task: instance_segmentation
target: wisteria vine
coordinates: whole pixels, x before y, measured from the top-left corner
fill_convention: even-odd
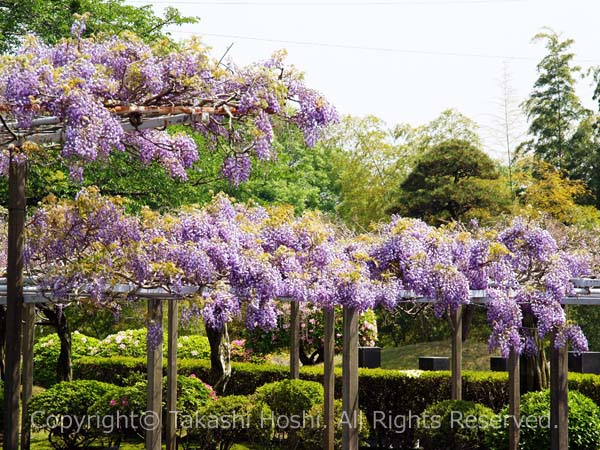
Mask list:
[[[164,43],[150,46],[129,32],[120,36],[81,38],[86,23],[81,19],[73,25],[71,38],[54,45],[46,45],[33,36],[27,37],[16,55],[0,55],[0,115],[3,120],[0,126],[0,167],[6,175],[10,155],[9,143],[22,159],[46,154],[38,145],[23,145],[21,141],[37,131],[29,129],[36,120],[55,116],[60,122],[53,127],[63,130],[60,154],[74,179],[81,179],[85,163],[105,159],[114,151],[132,151],[144,163],[159,163],[173,177],[186,180],[187,172],[199,158],[197,143],[187,134],[172,135],[166,130],[137,128],[144,121],[134,112],[128,116],[134,129],[124,128],[123,115],[118,114],[120,108],[135,106],[138,110],[165,107],[211,107],[213,112],[192,122],[192,127],[205,136],[209,150],[222,149],[225,155],[221,173],[235,185],[248,180],[251,168],[251,154],[259,159],[270,159],[273,136],[271,117],[277,114],[296,124],[303,131],[307,145],[313,145],[325,126],[337,120],[337,112],[319,93],[305,86],[301,73],[285,64],[284,53],[277,53],[267,61],[242,68],[230,61],[226,65],[210,56],[206,47],[194,39],[174,49],[165,48]]]
[[[123,200],[104,197],[94,188],[84,190],[72,201],[50,200],[34,214],[29,225],[26,255],[28,269],[42,287],[57,300],[81,295],[98,304],[113,305],[112,287],[124,283],[133,286],[128,297],[135,298],[137,288],[159,288],[176,296],[187,297],[186,287],[198,286],[193,308],[210,326],[217,329],[244,314],[247,328],[273,329],[282,310],[276,306],[279,299],[298,301],[321,309],[348,306],[363,311],[380,306],[394,308],[411,297],[424,296],[433,298],[436,315],[442,316],[470,302],[470,290],[486,290],[489,301],[486,305],[491,328],[490,349],[499,349],[505,357],[512,349],[518,353],[536,351],[533,330],[523,324],[525,315],[534,319],[538,339],[554,336],[556,345],[564,345],[568,340],[576,351],[587,350],[587,342],[578,326],[568,321],[561,303],[563,298],[573,293],[572,279],[589,274],[585,253],[560,248],[550,232],[518,217],[508,228],[497,230],[452,226],[436,228],[417,220],[397,217],[370,235],[353,236],[330,223],[318,213],[310,212],[296,218],[291,209],[284,207],[267,208],[237,204],[221,194],[202,209],[184,209],[167,215],[145,210],[138,216],[126,215]]]

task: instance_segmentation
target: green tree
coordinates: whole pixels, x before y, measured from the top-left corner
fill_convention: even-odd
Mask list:
[[[335,184],[333,190],[339,192],[339,203],[336,208],[337,214],[351,227],[366,228],[372,223],[387,217],[386,211],[393,199],[393,193],[399,181],[405,177],[409,168],[409,149],[382,120],[374,116],[358,117],[346,116],[337,127],[332,127],[328,135],[323,141],[321,145],[332,164],[330,176]]]
[[[165,10],[164,17],[157,16],[150,5],[138,7],[125,4],[124,0],[0,0],[0,52],[5,53],[15,50],[25,34],[34,34],[47,43],[54,43],[69,35],[75,14],[89,14],[86,29],[86,35],[101,33],[116,34],[126,30],[133,31],[143,39],[149,42],[165,37],[165,27],[169,25],[197,22],[196,18],[182,16],[177,9],[170,7]]]
[[[505,180],[501,179],[494,163],[489,156],[469,142],[461,140],[448,140],[433,147],[420,158],[414,168],[400,187],[399,199],[391,211],[414,217],[419,217],[430,223],[437,224],[455,220],[466,220],[470,218],[485,218],[506,210],[510,204],[510,194]]]
[[[582,196],[578,199],[578,203],[594,205],[596,208],[600,207],[600,137],[599,133],[600,121],[600,115],[589,112],[583,117],[569,142],[569,147],[572,155],[571,162],[568,169],[568,174],[571,179],[583,181],[589,190],[589,195]]]
[[[575,91],[575,74],[582,70],[577,66],[572,65],[574,55],[570,49],[574,42],[572,39],[562,39],[561,35],[550,29],[545,29],[534,37],[534,42],[544,41],[548,52],[539,63],[537,67],[538,77],[529,98],[522,104],[530,122],[529,133],[531,139],[520,146],[520,153],[531,153],[543,160],[562,169],[568,171],[578,164],[573,154],[570,141],[578,127],[579,122],[587,113]]]
[[[479,126],[471,119],[458,111],[454,109],[446,109],[439,114],[436,118],[426,124],[415,127],[413,127],[408,124],[401,124],[396,126],[393,133],[395,137],[400,143],[406,147],[406,154],[411,156],[410,165],[414,165],[415,159],[421,156],[432,147],[440,144],[445,141],[453,139],[465,141],[480,149],[483,147],[478,132]]]
[[[101,194],[126,197],[131,211],[135,212],[145,205],[155,210],[165,210],[192,204],[200,205],[209,201],[216,192],[224,192],[239,201],[253,201],[260,204],[288,204],[294,206],[296,214],[308,209],[315,209],[333,213],[338,200],[337,188],[334,183],[332,161],[323,147],[308,148],[300,131],[296,126],[279,122],[274,125],[274,161],[253,160],[253,168],[249,181],[235,187],[222,178],[221,167],[224,157],[223,152],[217,151],[211,152],[205,151],[203,156],[188,172],[188,180],[182,181],[172,178],[157,163],[143,164],[135,157],[124,152],[112,154],[110,166],[103,161],[89,165],[84,173],[83,184],[74,183],[61,165],[50,160],[43,166],[32,166],[28,188],[28,205],[35,206],[45,197],[51,194],[57,197],[73,197],[83,186],[100,186]],[[207,148],[205,138],[199,133],[191,133],[200,149]],[[0,179],[0,198],[7,199],[7,181]],[[169,129],[173,132],[191,132],[183,127],[174,126]]]
[[[549,164],[534,158],[526,158],[519,162],[515,175],[516,184],[519,186],[518,197],[522,208],[514,212],[520,215],[525,215],[533,217],[549,216],[564,224],[571,225],[578,225],[588,227],[597,226],[600,222],[600,213],[595,207],[588,205],[581,205],[581,198],[589,197],[590,193],[584,182],[580,180],[572,180],[564,176],[563,172]]]
[[[334,162],[325,147],[318,145],[312,148],[308,148],[300,131],[295,125],[280,122],[276,122],[274,128],[274,141],[273,146],[275,161],[253,161],[253,171],[248,182],[242,184],[237,188],[228,183],[220,182],[213,187],[223,191],[240,201],[253,200],[260,204],[287,204],[293,206],[297,215],[306,210],[318,210],[329,213],[333,213],[339,200],[339,190],[335,183],[334,174]]]

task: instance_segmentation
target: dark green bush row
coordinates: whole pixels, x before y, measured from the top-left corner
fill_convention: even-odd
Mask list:
[[[360,369],[360,406],[371,424],[374,411],[384,411],[396,415],[420,414],[429,406],[440,401],[450,399],[451,372],[424,372],[420,374],[380,369]],[[497,412],[508,403],[507,374],[500,372],[475,372],[465,371],[463,375],[463,395],[465,400],[482,404]],[[145,360],[132,358],[82,358],[75,363],[74,373],[77,378],[94,378],[109,382],[125,384],[145,370]],[[262,385],[287,378],[289,373],[286,367],[266,364],[232,363],[232,376],[227,387],[228,394],[237,395],[251,395]],[[372,444],[385,448],[391,445],[397,448],[410,448],[414,438],[412,430],[408,429],[403,433],[396,433],[393,429],[388,432],[379,428],[371,433]],[[579,390],[600,405],[600,376],[570,373],[569,378],[569,387],[573,390]],[[210,365],[208,361],[182,359],[178,363],[178,372],[183,375],[195,375],[211,384],[215,381],[210,379]],[[301,369],[301,378],[305,380],[321,382],[323,374],[322,367],[309,367]],[[341,399],[341,370],[336,368],[336,397]]]
[[[378,369],[360,369],[360,408],[365,411],[367,420],[371,423],[374,411],[389,411],[394,416],[399,415],[420,414],[428,406],[438,401],[450,398],[450,372],[425,372],[417,376],[410,373]],[[126,384],[137,377],[145,370],[145,360],[133,358],[82,358],[75,362],[74,371],[76,378],[94,378],[118,384]],[[266,364],[232,363],[232,376],[227,387],[228,395],[252,395],[261,385],[286,379],[290,373],[286,367]],[[487,405],[498,412],[507,402],[507,375],[502,373],[476,372],[465,372],[463,391],[466,399]],[[411,448],[414,441],[412,428],[400,433],[393,429],[386,430],[379,427],[371,433],[372,443],[385,449],[391,445],[397,448]],[[212,384],[209,361],[189,360],[181,359],[178,363],[178,372],[182,375],[194,375]],[[310,367],[301,369],[301,378],[305,380],[321,382],[323,375],[322,367]],[[336,397],[341,399],[341,370],[336,368]]]
[[[569,373],[569,389],[578,391],[593,400],[596,404],[600,406],[600,375],[572,373]]]
[[[472,402],[447,400],[435,404],[427,408],[415,433],[422,450],[504,450],[509,447],[508,432],[509,415],[507,405],[498,415],[485,406]],[[521,397],[521,418],[522,422],[519,449],[524,450],[535,450],[551,448],[550,411],[550,390],[539,392],[528,392]],[[600,448],[600,408],[589,398],[577,391],[570,391],[568,400],[569,420],[569,450],[591,450]]]
[[[51,445],[58,450],[71,450],[79,448],[87,448],[97,441],[103,441],[104,445],[114,443],[121,436],[141,436],[143,432],[144,419],[140,418],[146,410],[147,400],[147,385],[145,381],[138,382],[130,386],[119,386],[95,380],[77,380],[59,383],[33,397],[30,406],[30,419],[34,430],[42,429],[48,433]],[[198,378],[177,376],[177,409],[183,416],[191,417],[216,399],[214,392]],[[163,425],[168,413],[163,401]],[[163,399],[166,394],[166,379],[163,379]],[[182,434],[186,430],[180,425],[178,432]],[[150,415],[149,420],[155,420]]]
[[[360,389],[361,405],[368,410],[385,409],[397,410],[400,404],[404,409],[420,413],[430,404],[450,397],[450,372],[423,372],[417,377],[416,373],[379,369],[360,369]],[[74,378],[92,379],[120,384],[131,379],[134,373],[144,373],[146,365],[145,359],[124,357],[103,358],[83,357],[74,363]],[[508,398],[506,373],[489,372],[467,372],[463,374],[464,382],[463,390],[465,399],[486,405],[497,411],[505,405]],[[232,363],[232,376],[227,387],[228,393],[238,395],[249,395],[262,385],[287,378],[289,373],[287,367],[268,364]],[[178,363],[178,373],[182,375],[195,375],[209,383],[213,383],[210,376],[210,361],[180,359]],[[322,367],[307,367],[301,369],[301,379],[322,382],[323,373]],[[600,377],[590,376],[581,376],[577,378],[578,385],[586,384],[588,390],[593,391],[594,379],[600,387]],[[341,397],[341,369],[336,368],[336,395]]]

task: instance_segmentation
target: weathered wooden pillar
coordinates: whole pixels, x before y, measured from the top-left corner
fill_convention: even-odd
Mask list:
[[[26,176],[27,168],[25,163],[19,163],[16,159],[12,150],[9,169],[8,216],[7,281],[7,304],[6,311],[5,358],[4,407],[4,423],[3,446],[4,450],[18,450],[19,429],[21,366],[22,321],[24,300],[23,293],[23,253],[26,198]]]
[[[300,361],[299,356],[300,334],[300,306],[298,301],[291,301],[290,342],[290,379],[299,379],[299,373]]]
[[[462,340],[462,315],[463,307],[459,306],[455,311],[450,313],[451,328],[452,336],[452,344],[451,367],[452,372],[451,391],[451,398],[454,400],[462,400],[462,349],[463,345]]]
[[[166,445],[166,450],[177,450],[177,437],[176,433],[177,417],[177,351],[178,329],[178,306],[176,300],[171,299],[168,303],[168,345],[167,349],[168,355],[167,380],[167,404]]]
[[[335,313],[333,308],[324,310],[324,378],[323,382],[324,390],[324,429],[323,450],[334,450],[334,434],[335,430],[334,415],[334,402],[335,380],[334,364],[335,348]]]
[[[551,345],[550,388],[551,401],[550,410],[551,444],[551,450],[568,450],[568,346],[566,345],[560,348],[555,348],[555,340],[553,337]]]
[[[358,450],[359,440],[359,405],[358,392],[359,388],[358,367],[358,320],[359,314],[356,308],[343,307],[343,374],[342,387],[343,391],[342,440],[342,450]]]
[[[147,375],[148,379],[147,396],[147,409],[144,424],[146,431],[146,439],[145,446],[146,450],[161,450],[162,408],[162,384],[163,356],[162,351],[163,339],[161,334],[160,338],[156,344],[156,348],[152,347],[150,341],[148,342],[147,355]],[[162,301],[159,299],[148,299],[148,324],[149,330],[157,326],[162,326]]]
[[[520,356],[513,350],[511,350],[508,361],[509,387],[509,411],[508,411],[510,420],[509,425],[509,450],[518,450],[519,446],[520,434],[519,422],[520,416]]]
[[[22,404],[21,425],[21,450],[29,450],[31,442],[31,426],[28,407],[32,396],[33,376],[33,355],[34,339],[35,317],[35,305],[29,303],[24,305],[24,319],[22,349],[22,381],[21,400]]]

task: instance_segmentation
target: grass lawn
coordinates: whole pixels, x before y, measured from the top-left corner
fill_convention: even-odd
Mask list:
[[[451,339],[446,340],[414,344],[400,347],[386,347],[382,348],[382,368],[387,369],[399,369],[403,370],[418,369],[418,358],[421,356],[451,356]],[[467,340],[463,347],[463,369],[468,370],[489,370],[490,365],[489,360],[490,354],[488,351],[487,342]],[[281,353],[269,355],[268,362],[281,365],[289,365],[289,353]],[[335,363],[337,367],[342,367],[342,356],[338,353],[335,358]]]
[[[54,450],[48,441],[47,434],[42,432],[32,434],[31,446],[31,450]],[[140,441],[135,443],[129,442],[122,442],[120,446],[120,450],[144,450],[144,443]],[[242,444],[235,444],[232,448],[232,450],[261,450],[260,447],[253,446],[249,446]],[[96,447],[99,449],[105,448],[103,447]]]
[[[451,356],[451,342],[449,338],[448,340],[414,344],[401,347],[386,347],[382,349],[382,368],[389,369],[418,369],[418,358],[421,356]],[[490,355],[488,351],[487,342],[467,340],[463,347],[463,368],[466,370],[489,370],[490,365],[489,361]]]

